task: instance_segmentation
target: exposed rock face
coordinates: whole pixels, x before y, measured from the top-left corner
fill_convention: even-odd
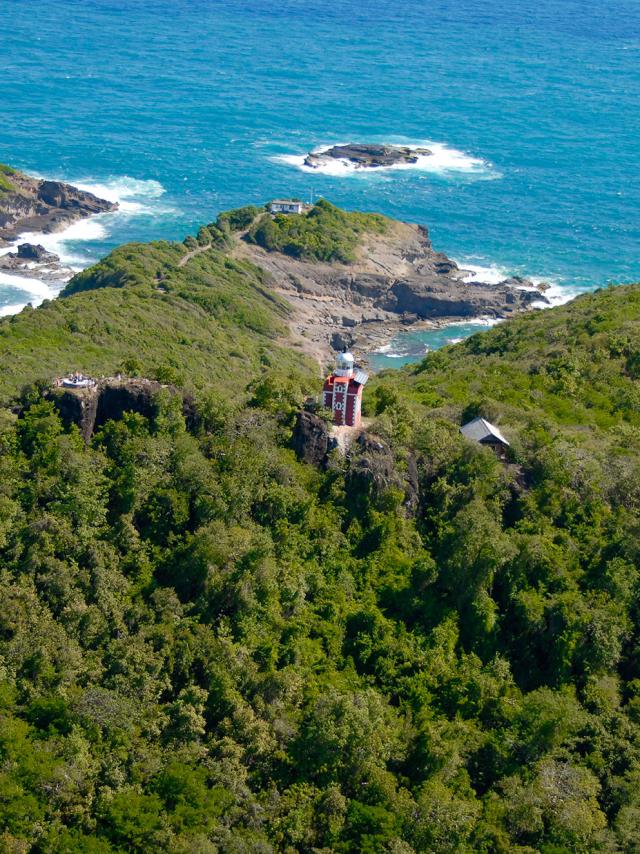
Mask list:
[[[407,472],[401,472],[390,448],[381,438],[362,431],[352,446],[349,456],[349,467],[347,473],[347,490],[355,500],[365,495],[376,501],[380,500],[391,489],[403,492],[405,509],[408,514],[414,514],[418,505],[418,474],[416,462],[411,456],[407,462]]]
[[[65,425],[77,424],[86,443],[89,441],[94,432],[110,420],[118,420],[127,412],[135,412],[149,419],[155,418],[158,413],[157,396],[162,389],[167,389],[170,394],[181,394],[183,401],[183,412],[190,430],[197,425],[197,415],[193,400],[172,386],[165,386],[158,382],[145,379],[124,379],[110,378],[99,382],[91,388],[77,389],[55,388],[50,391],[49,396],[53,401]]]
[[[117,208],[117,204],[101,199],[90,193],[61,182],[36,179],[19,172],[3,176],[13,185],[15,192],[0,192],[0,240],[9,241],[15,239],[21,232],[32,231],[48,233],[62,230],[76,220],[103,212],[112,211]]]
[[[40,244],[36,245],[28,243],[23,243],[18,245],[17,250],[18,248],[17,254],[18,258],[33,261],[59,261],[59,257],[53,253],[49,252]]]
[[[306,166],[317,169],[335,160],[347,161],[357,168],[382,168],[405,164],[415,164],[421,156],[427,156],[433,153],[428,149],[397,146],[353,143],[353,144],[333,146],[321,152],[309,153],[304,162]]]
[[[329,447],[329,430],[325,421],[315,414],[305,411],[300,411],[297,416],[292,438],[292,446],[298,458],[303,461],[315,466],[320,466],[324,464]]]
[[[15,275],[38,279],[54,287],[59,287],[75,273],[72,269],[61,264],[59,257],[55,253],[49,252],[41,245],[36,245],[28,243],[18,245],[18,252],[10,252],[0,256],[0,270]]]
[[[354,336],[349,332],[334,332],[331,338],[331,348],[337,352],[344,352],[349,350],[355,342]]]
[[[73,424],[78,427],[85,442],[88,443],[93,433],[99,399],[97,389],[93,388],[80,391],[65,389],[57,389],[51,392],[50,396],[56,407],[63,423],[67,428]]]
[[[388,233],[371,237],[362,242],[356,263],[346,264],[302,261],[277,252],[269,252],[240,240],[234,251],[235,256],[249,260],[271,273],[273,288],[287,299],[294,309],[291,326],[306,350],[324,364],[334,349],[344,349],[343,343],[361,353],[370,352],[390,340],[399,329],[418,322],[437,324],[482,316],[504,318],[529,309],[533,303],[547,303],[545,296],[529,281],[519,278],[508,279],[496,285],[475,280],[472,272],[459,269],[455,262],[442,253],[434,252],[426,227],[392,221]]]

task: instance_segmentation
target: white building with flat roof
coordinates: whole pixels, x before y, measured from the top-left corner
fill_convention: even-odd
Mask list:
[[[302,213],[303,209],[303,202],[297,200],[285,199],[276,199],[269,203],[269,209],[271,213],[298,214]]]

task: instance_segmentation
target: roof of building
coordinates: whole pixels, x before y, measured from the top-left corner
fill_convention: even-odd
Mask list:
[[[497,427],[492,424],[481,417],[477,417],[460,428],[461,433],[467,438],[478,442],[497,441],[506,446],[510,444]]]
[[[324,390],[328,391],[336,384],[348,385],[350,388],[355,387],[362,387],[368,381],[368,375],[361,371],[357,371],[355,375],[347,376],[343,376],[332,374],[326,377],[324,384]]]
[[[292,199],[275,199],[270,202],[271,205],[303,205],[303,201]]]

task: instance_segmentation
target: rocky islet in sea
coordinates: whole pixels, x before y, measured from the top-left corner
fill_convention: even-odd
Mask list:
[[[336,145],[319,152],[311,152],[305,157],[304,165],[314,169],[319,169],[334,161],[348,162],[356,168],[365,169],[387,168],[400,165],[412,165],[417,163],[420,157],[429,156],[434,153],[426,148],[417,148],[404,146],[352,143],[344,145]]]

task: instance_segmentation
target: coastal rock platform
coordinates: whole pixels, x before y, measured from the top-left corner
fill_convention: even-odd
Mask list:
[[[388,232],[382,235],[369,235],[359,247],[357,261],[349,264],[306,261],[238,240],[232,253],[237,258],[250,261],[270,273],[273,290],[287,299],[293,310],[290,327],[304,350],[324,364],[335,349],[354,348],[361,355],[369,353],[386,343],[401,330],[423,326],[435,328],[452,322],[483,317],[501,319],[549,303],[541,288],[523,278],[511,278],[497,284],[484,282],[470,271],[460,269],[454,260],[434,250],[426,227],[394,221]]]
[[[76,221],[96,214],[117,210],[118,204],[99,198],[91,193],[58,181],[43,180],[28,176],[16,170],[9,170],[2,173],[3,183],[7,187],[0,192],[0,246],[16,239],[21,233],[28,232],[49,233],[61,231]]]

